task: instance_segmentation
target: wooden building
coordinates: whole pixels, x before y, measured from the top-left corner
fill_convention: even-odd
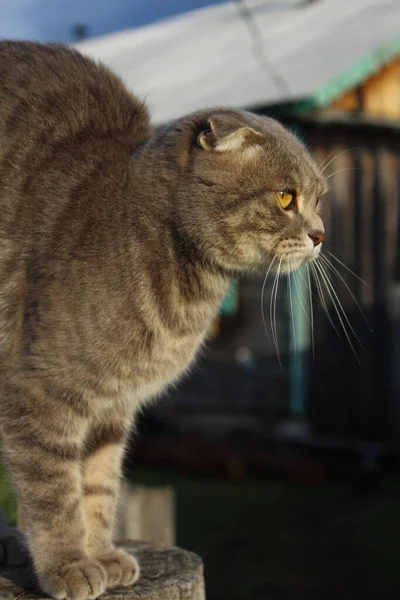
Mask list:
[[[400,57],[395,57],[372,75],[355,87],[345,92],[335,100],[331,104],[325,111],[326,113],[339,111],[353,115],[363,115],[373,118],[395,120],[400,120]]]
[[[80,50],[111,65],[136,92],[146,95],[157,124],[207,105],[233,105],[273,115],[288,125],[306,142],[320,164],[324,164],[332,188],[321,204],[328,237],[323,250],[334,266],[326,267],[336,282],[335,289],[347,316],[333,305],[339,303],[325,291],[323,303],[314,300],[314,339],[303,307],[310,301],[304,275],[280,288],[276,313],[281,365],[278,361],[276,348],[267,338],[260,308],[261,280],[242,280],[233,288],[214,330],[216,338],[198,370],[154,409],[150,419],[171,433],[223,436],[237,434],[265,439],[306,437],[309,443],[358,449],[368,455],[395,448],[400,433],[400,385],[398,376],[400,295],[400,4],[366,0],[303,3],[290,0],[277,4],[249,0],[250,15],[244,18],[233,2],[195,11],[148,27],[92,40],[79,45]],[[280,427],[289,421],[307,425],[301,429]],[[264,290],[267,316],[272,280]],[[292,325],[288,316],[290,294],[294,315]],[[318,285],[313,284],[313,293],[318,296]],[[340,332],[343,322],[348,334]]]

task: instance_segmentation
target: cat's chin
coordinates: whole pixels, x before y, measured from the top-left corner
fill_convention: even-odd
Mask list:
[[[290,273],[295,271],[306,261],[297,259],[296,260],[286,261],[282,261],[280,268],[280,272],[283,273]]]
[[[281,273],[290,273],[295,271],[303,265],[306,265],[315,261],[319,257],[320,253],[320,248],[315,248],[310,254],[306,254],[304,257],[300,258],[293,259],[287,260],[287,259],[282,261],[280,269]]]
[[[278,269],[278,264],[280,273],[284,273],[288,274],[294,272],[299,269],[302,265],[306,265],[313,262],[319,257],[319,252],[318,254],[308,255],[302,258],[298,258],[287,260],[289,259],[284,259],[280,261],[275,261],[276,264],[272,265],[271,271],[276,272]]]

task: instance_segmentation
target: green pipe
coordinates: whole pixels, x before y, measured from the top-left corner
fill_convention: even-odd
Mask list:
[[[289,410],[290,416],[297,417],[304,417],[307,411],[308,383],[308,369],[309,351],[311,343],[310,310],[308,282],[308,274],[305,266],[301,266],[296,274],[291,274],[288,280],[288,299],[290,319],[289,338]]]

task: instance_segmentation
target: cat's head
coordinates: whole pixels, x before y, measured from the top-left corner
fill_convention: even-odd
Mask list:
[[[174,133],[181,139],[180,158],[183,176],[178,188],[178,203],[181,221],[187,235],[193,240],[207,258],[222,268],[234,271],[247,270],[268,265],[273,260],[282,271],[289,271],[318,257],[324,237],[324,227],[318,212],[318,199],[326,190],[326,183],[313,159],[298,139],[273,119],[246,112],[223,109],[216,109],[187,117],[175,124]]]

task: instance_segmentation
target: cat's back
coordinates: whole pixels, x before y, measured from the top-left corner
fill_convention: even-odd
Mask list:
[[[12,333],[22,318],[22,306],[33,280],[29,275],[29,265],[35,265],[36,270],[45,270],[56,246],[59,254],[68,246],[79,248],[80,239],[91,240],[95,219],[107,221],[108,213],[123,191],[123,183],[132,154],[150,135],[149,116],[143,103],[128,91],[118,77],[107,69],[65,46],[3,41],[0,45],[0,338],[0,356],[10,349]],[[81,234],[87,227],[87,235]]]
[[[127,159],[150,134],[149,117],[145,105],[127,90],[120,79],[109,70],[68,47],[55,44],[3,41],[0,45],[0,209],[3,215],[2,234],[8,224],[14,233],[20,229],[27,235],[26,226],[32,227],[42,214],[55,213],[69,202],[82,182],[93,176],[94,171],[101,171],[103,164],[119,163],[122,156]]]
[[[2,146],[11,144],[18,145],[31,139],[37,142],[52,142],[58,134],[60,140],[64,137],[83,134],[114,136],[132,152],[149,134],[149,117],[142,102],[129,93],[119,78],[106,68],[66,46],[55,44],[42,44],[27,42],[1,41],[0,46],[0,138]],[[41,148],[37,145],[36,150],[40,152]]]

